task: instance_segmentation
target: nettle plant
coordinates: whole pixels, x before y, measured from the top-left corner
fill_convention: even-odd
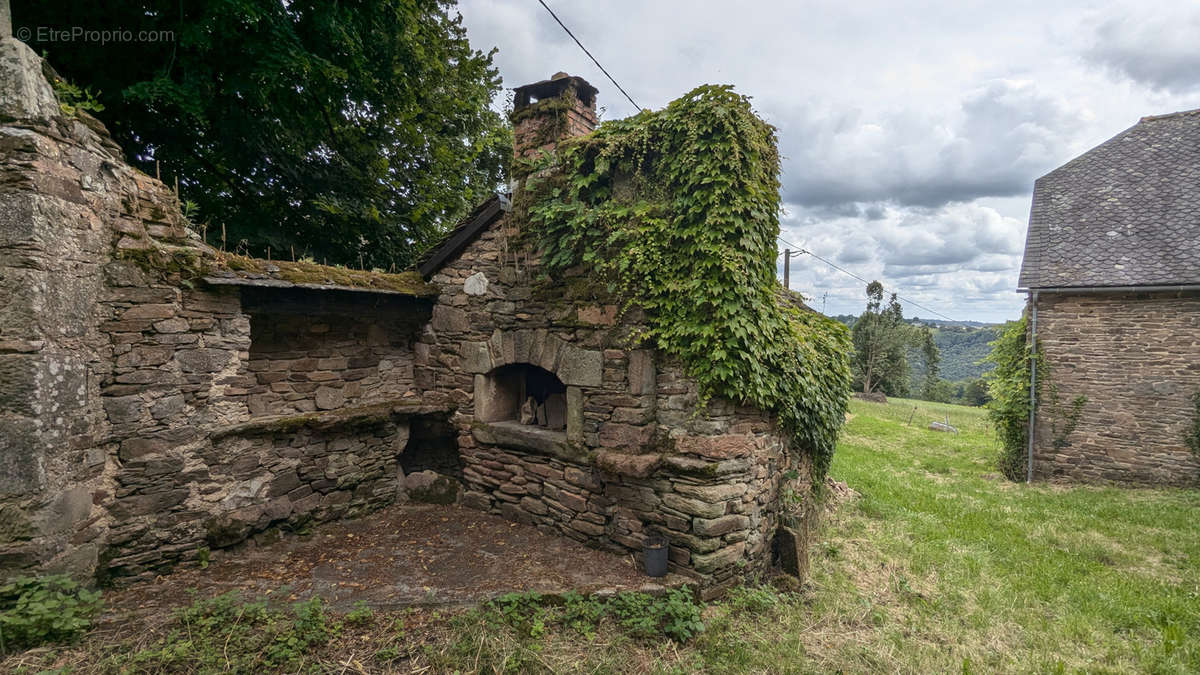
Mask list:
[[[688,374],[699,382],[704,399],[720,396],[777,414],[795,449],[811,453],[816,486],[827,471],[847,407],[850,380],[848,331],[840,324],[816,313],[801,311],[783,302],[775,277],[776,239],[779,232],[779,159],[774,128],[754,115],[748,98],[725,86],[700,86],[660,111],[644,111],[628,119],[606,122],[593,134],[561,142],[555,155],[517,169],[529,177],[516,206],[528,213],[530,243],[542,252],[541,261],[546,275],[557,278],[582,265],[630,307],[645,311],[645,327],[636,338],[680,360]]]

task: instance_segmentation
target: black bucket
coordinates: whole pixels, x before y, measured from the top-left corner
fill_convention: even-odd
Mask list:
[[[669,542],[664,536],[655,534],[646,536],[643,546],[645,571],[649,577],[664,577],[668,571]]]

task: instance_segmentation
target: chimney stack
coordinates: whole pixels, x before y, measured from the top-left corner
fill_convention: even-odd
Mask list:
[[[559,72],[547,80],[515,88],[514,108],[511,119],[514,131],[514,156],[519,159],[535,156],[541,152],[551,152],[561,140],[590,133],[595,129],[597,122],[595,101],[598,90],[582,78]]]

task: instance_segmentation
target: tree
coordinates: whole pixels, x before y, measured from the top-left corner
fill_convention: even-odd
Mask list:
[[[35,44],[67,79],[96,91],[114,136],[139,167],[153,175],[158,164],[165,180],[179,179],[184,199],[198,203],[199,220],[209,223],[208,242],[219,245],[222,225],[230,247],[264,255],[268,246],[281,258],[285,251],[355,266],[404,267],[453,220],[500,185],[511,149],[511,133],[502,117],[489,107],[501,83],[491,55],[472,50],[452,0],[364,0],[360,2],[326,2],[322,0],[115,0],[102,3],[22,3],[15,18],[17,25],[128,30],[130,35],[157,38],[107,42],[74,39]]]
[[[978,378],[969,382],[966,386],[963,396],[967,404],[974,406],[982,406],[986,404],[991,400],[986,381],[981,378]]]
[[[939,378],[939,372],[940,354],[937,346],[933,338],[933,334],[929,326],[925,325],[917,329],[920,343],[920,348],[924,369],[924,378],[921,391],[921,397],[925,400],[936,400]]]
[[[909,341],[909,330],[903,321],[902,310],[895,294],[884,304],[882,284],[874,280],[866,287],[867,305],[865,311],[852,326],[852,338],[855,349],[852,365],[856,385],[866,394],[877,390],[893,396],[905,396],[908,392],[908,381],[909,371],[905,352]]]

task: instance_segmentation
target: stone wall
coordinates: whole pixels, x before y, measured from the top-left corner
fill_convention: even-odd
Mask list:
[[[1068,476],[1079,479],[1167,485],[1194,484],[1200,476],[1200,464],[1184,444],[1183,435],[1196,413],[1190,397],[1200,389],[1200,292],[1105,294],[1040,294],[1038,302],[1038,337],[1063,409],[1079,394],[1088,397],[1075,431],[1065,438],[1066,445],[1055,447],[1054,419],[1064,417],[1049,400],[1043,402],[1039,411],[1035,447],[1035,473],[1040,477]]]
[[[42,60],[13,38],[0,38],[0,579],[16,573],[61,571],[100,578],[150,576],[198,556],[202,548],[231,545],[268,529],[354,515],[406,497],[401,461],[413,419],[421,420],[422,447],[437,445],[435,416],[445,418],[445,405],[429,405],[413,391],[412,342],[430,314],[430,300],[401,293],[281,287],[282,281],[258,278],[254,287],[208,286],[195,272],[216,254],[185,226],[176,195],[159,181],[128,166],[101,123],[85,114],[63,115],[42,71]]]
[[[716,399],[699,410],[697,384],[675,363],[630,342],[638,326],[636,311],[624,314],[582,275],[549,283],[537,281],[537,257],[517,246],[517,230],[506,215],[431,277],[442,290],[430,324],[416,346],[416,383],[423,389],[442,391],[456,401],[465,503],[614,551],[640,553],[645,534],[658,532],[670,538],[672,568],[715,588],[771,563],[771,549],[785,490],[808,495],[808,461],[784,450],[787,442],[773,420],[759,411]],[[479,416],[496,386],[489,374],[507,365],[525,363],[553,372],[566,386],[567,426],[558,433]]]
[[[246,311],[251,312],[251,341],[248,368],[255,380],[248,403],[252,414],[273,414],[335,409],[367,401],[394,398],[411,390],[413,382],[412,344],[422,324],[429,318],[425,307],[408,303],[386,302],[352,293],[330,293],[322,308],[315,308],[312,298],[292,290],[282,297],[280,291],[253,292],[254,298],[246,298]],[[314,316],[314,309],[325,310]]]

